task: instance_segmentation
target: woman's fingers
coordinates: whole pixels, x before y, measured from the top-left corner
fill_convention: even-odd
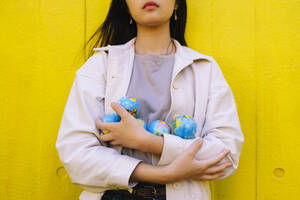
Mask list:
[[[111,145],[120,145],[120,143],[119,143],[115,140],[113,140],[109,142]]]
[[[192,154],[192,155],[194,158],[196,154],[200,149],[203,143],[203,139],[201,138],[196,140],[188,147],[188,149],[186,151]]]
[[[127,110],[118,103],[116,102],[111,102],[111,106],[113,110],[117,113],[118,113],[122,120],[123,118],[123,120],[126,119],[129,115],[130,117],[130,115]]]
[[[228,167],[232,166],[232,163],[230,162],[226,162],[228,163],[225,163],[221,165],[217,166],[217,165],[207,168],[204,172],[204,173],[209,174],[211,174],[219,172],[223,170]]]
[[[212,174],[205,174],[198,177],[194,178],[194,180],[212,180],[217,178],[220,177],[224,176],[226,173],[223,171],[222,171]]]
[[[99,129],[105,130],[112,131],[113,127],[112,125],[114,125],[114,123],[102,122],[98,117],[96,120],[96,127]]]
[[[106,133],[108,134],[101,134],[100,136],[100,140],[105,142],[110,141],[114,139],[112,134],[110,133]]]
[[[204,168],[206,169],[217,164],[219,162],[224,159],[226,155],[228,155],[230,151],[229,150],[225,150],[227,151],[224,151],[218,155],[208,159],[200,161],[198,161],[199,165],[203,165],[205,166]]]

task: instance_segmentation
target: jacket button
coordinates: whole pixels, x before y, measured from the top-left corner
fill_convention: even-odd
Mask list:
[[[178,182],[174,183],[173,184],[173,188],[177,190],[180,189],[180,183],[176,183]]]

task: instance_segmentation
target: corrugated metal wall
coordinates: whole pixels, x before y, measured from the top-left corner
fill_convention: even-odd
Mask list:
[[[190,47],[202,53],[213,56],[219,63],[226,78],[234,93],[245,138],[239,169],[229,178],[212,183],[213,199],[220,200],[258,199],[263,200],[297,199],[299,195],[299,168],[300,140],[298,128],[300,95],[299,40],[300,0],[251,0],[247,1],[229,0],[188,0],[187,40]],[[55,145],[56,138],[65,103],[76,71],[84,63],[79,51],[84,42],[101,23],[106,15],[110,1],[96,0],[75,0],[71,1],[47,0],[1,0],[0,5],[0,55],[1,59],[0,68],[0,114],[0,199],[6,200],[57,199],[55,200],[77,199],[82,190],[71,183],[57,156]]]

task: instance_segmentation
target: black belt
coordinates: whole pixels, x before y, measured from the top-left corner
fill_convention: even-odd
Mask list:
[[[118,195],[122,195],[134,197],[143,198],[150,198],[161,197],[166,195],[166,188],[164,184],[159,184],[143,183],[139,183],[133,188],[131,193],[127,190],[110,190],[106,191],[104,195],[114,195],[114,194]]]

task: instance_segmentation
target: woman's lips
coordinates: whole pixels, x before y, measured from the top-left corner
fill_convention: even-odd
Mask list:
[[[152,2],[148,2],[144,5],[143,9],[144,9],[148,10],[157,8],[158,6],[156,3]]]

